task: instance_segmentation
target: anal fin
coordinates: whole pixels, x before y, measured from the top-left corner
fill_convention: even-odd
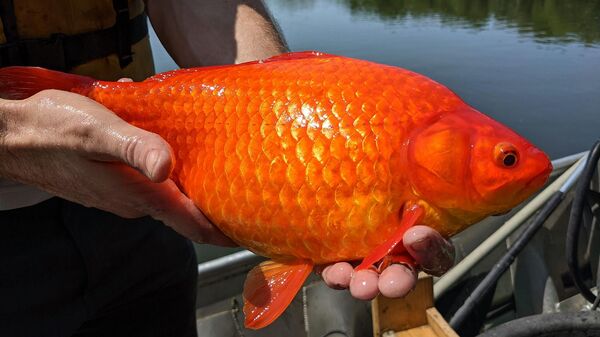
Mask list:
[[[244,301],[245,327],[252,329],[259,329],[265,327],[271,323],[284,312],[302,286],[304,282],[311,272],[313,268],[313,264],[307,261],[300,260],[287,263],[283,263],[272,261],[266,261],[253,268],[249,273],[245,281],[243,295]]]

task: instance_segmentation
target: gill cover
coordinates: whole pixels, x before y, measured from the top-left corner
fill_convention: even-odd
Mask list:
[[[521,202],[543,185],[552,169],[548,157],[523,138],[506,127],[471,108],[465,106],[462,110],[444,115],[413,135],[407,149],[411,185],[418,196],[440,210],[465,222],[473,222],[492,214],[496,214],[509,210]]]

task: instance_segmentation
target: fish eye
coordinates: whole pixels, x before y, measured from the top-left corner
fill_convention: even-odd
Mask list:
[[[511,167],[515,165],[517,161],[517,157],[515,153],[506,153],[503,160],[503,165],[506,167]]]
[[[494,154],[497,164],[505,168],[511,168],[515,166],[518,162],[519,157],[518,152],[514,145],[507,143],[500,143],[496,145],[494,150]]]

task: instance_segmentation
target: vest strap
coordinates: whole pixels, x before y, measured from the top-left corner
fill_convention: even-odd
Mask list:
[[[116,19],[115,28],[117,31],[117,54],[119,57],[119,62],[122,69],[127,65],[132,62],[132,54],[130,38],[130,31],[128,23],[129,19],[129,13],[128,0],[113,0],[113,7],[116,13]]]
[[[143,13],[130,20],[124,22],[123,17],[128,18],[128,10],[117,12],[117,21],[115,25],[106,29],[73,35],[55,34],[49,38],[33,39],[22,39],[14,41],[10,41],[0,46],[0,66],[20,65],[25,66],[38,66],[61,71],[68,71],[79,65],[114,54],[118,55],[121,68],[123,68],[132,62],[132,56],[131,45],[138,42],[148,35],[147,20],[146,15]]]

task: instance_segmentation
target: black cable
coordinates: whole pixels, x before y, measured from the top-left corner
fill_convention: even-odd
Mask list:
[[[533,237],[557,206],[561,203],[564,198],[564,193],[560,191],[556,191],[553,195],[531,222],[525,229],[497,264],[495,264],[491,270],[465,301],[463,305],[459,308],[450,321],[450,324],[454,330],[459,330],[463,325],[488,291],[495,286],[497,282],[502,275],[509,267],[520,252]]]
[[[586,195],[590,187],[591,180],[594,174],[600,158],[600,141],[597,141],[590,152],[587,162],[577,187],[571,209],[566,239],[566,258],[570,273],[575,285],[585,299],[591,303],[596,302],[596,297],[584,283],[578,261],[578,249],[579,233]]]
[[[600,291],[600,260],[599,258],[598,265],[596,275],[596,286],[597,292]],[[600,296],[596,296],[596,298],[592,305],[591,310],[593,311],[597,310],[597,309],[600,304]]]
[[[594,336],[600,336],[600,312],[586,311],[582,312],[561,312],[529,316],[513,320],[494,327],[486,331],[477,337],[532,337],[571,336],[575,337]]]

